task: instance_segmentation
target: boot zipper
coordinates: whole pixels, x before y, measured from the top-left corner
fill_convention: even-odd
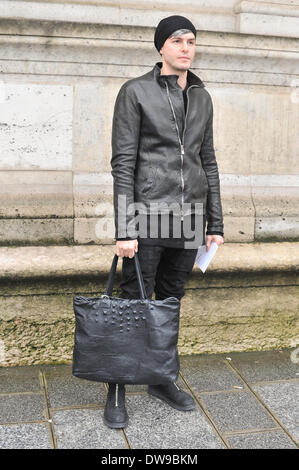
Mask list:
[[[181,220],[183,220],[184,216],[184,181],[183,174],[184,152],[184,142],[186,127],[186,123],[188,112],[189,106],[189,102],[188,93],[190,88],[194,87],[198,87],[198,85],[193,85],[189,86],[186,93],[187,97],[187,106],[184,125],[183,134],[182,140],[181,140],[178,127],[177,122],[176,116],[174,110],[170,96],[167,82],[165,81],[168,99],[170,103],[175,122],[178,138],[180,146],[181,160],[181,172],[182,194],[182,201],[181,216]]]
[[[115,406],[118,407],[118,384],[116,384],[116,388],[115,393],[116,391],[115,400]]]
[[[179,391],[180,389],[174,381],[174,384]]]

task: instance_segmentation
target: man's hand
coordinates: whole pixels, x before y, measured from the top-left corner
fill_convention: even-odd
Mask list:
[[[218,246],[224,243],[224,240],[222,236],[220,235],[216,235],[216,234],[214,235],[206,235],[206,251],[208,251],[210,247],[212,241],[216,242]]]
[[[133,258],[136,251],[137,253],[138,251],[138,241],[137,239],[135,240],[117,240],[116,243],[116,254],[120,257],[126,257]]]

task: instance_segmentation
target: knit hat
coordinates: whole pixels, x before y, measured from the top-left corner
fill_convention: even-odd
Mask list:
[[[194,26],[191,21],[184,17],[179,15],[172,15],[161,20],[156,28],[154,38],[154,43],[156,48],[159,52],[167,38],[169,38],[173,32],[179,29],[188,29],[192,31],[196,38],[196,30]]]

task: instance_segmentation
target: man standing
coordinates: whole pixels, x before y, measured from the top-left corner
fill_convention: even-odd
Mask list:
[[[133,256],[137,251],[148,299],[155,292],[155,299],[163,299],[173,296],[181,299],[185,294],[184,285],[192,270],[199,245],[206,244],[208,250],[212,240],[219,245],[223,243],[223,222],[218,168],[213,145],[213,106],[211,98],[200,78],[189,70],[195,54],[196,28],[186,17],[175,15],[160,20],[155,32],[154,42],[163,62],[157,62],[151,71],[139,77],[129,80],[122,85],[115,102],[112,131],[112,155],[111,164],[114,181],[114,196],[116,255],[123,257],[121,291],[121,298],[140,298]],[[110,383],[104,413],[104,420],[107,425],[114,428],[127,427],[128,416],[125,404],[125,385]],[[166,385],[148,385],[148,393],[164,401],[178,410],[185,411],[193,409],[195,405],[193,398],[173,382]],[[195,237],[200,235],[200,241],[190,248],[186,247],[187,238],[184,230],[186,219],[194,231]],[[162,203],[170,207],[174,202],[180,211],[173,213],[152,210]],[[169,224],[168,237],[162,236],[165,213]],[[155,237],[151,234],[153,225],[150,215],[157,213]],[[178,220],[181,226],[180,237],[176,232]],[[202,209],[198,218],[197,206]],[[139,226],[144,226],[141,235]],[[138,219],[139,233],[136,223]]]

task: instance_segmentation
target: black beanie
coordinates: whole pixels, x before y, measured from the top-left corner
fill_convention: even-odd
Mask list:
[[[159,53],[163,45],[167,38],[171,36],[171,34],[177,30],[182,29],[187,29],[192,31],[196,38],[196,30],[194,26],[191,21],[184,17],[179,15],[174,15],[165,18],[161,20],[156,28],[154,38],[154,42],[155,46]]]

